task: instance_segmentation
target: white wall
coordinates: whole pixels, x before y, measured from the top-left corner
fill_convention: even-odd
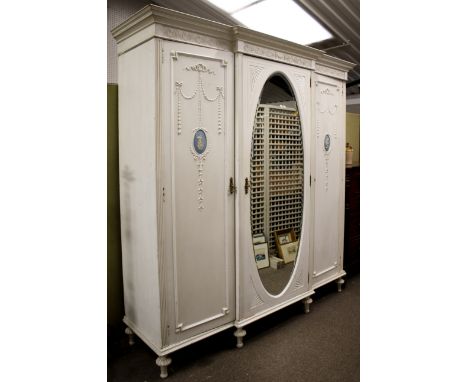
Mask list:
[[[360,164],[360,114],[346,112],[346,142],[350,144],[353,148],[354,152],[353,153],[353,164]]]

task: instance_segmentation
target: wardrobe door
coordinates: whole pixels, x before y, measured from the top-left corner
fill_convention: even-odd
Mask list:
[[[343,236],[344,224],[344,181],[345,171],[344,164],[345,142],[344,86],[342,81],[317,74],[314,79],[315,115],[315,201],[314,206],[315,212],[313,257],[311,273],[311,279],[312,287],[333,278],[342,271]]]
[[[163,42],[161,52],[161,90],[162,136],[160,149],[164,151],[163,198],[164,262],[161,271],[163,294],[163,312],[165,319],[163,330],[166,344],[177,342],[233,321],[235,314],[234,194],[229,193],[230,178],[234,177],[233,90],[233,53],[173,42]]]
[[[239,273],[238,296],[239,300],[238,327],[250,322],[303,297],[308,288],[310,172],[310,70],[249,56],[240,56],[237,61],[236,96],[237,103],[236,142],[238,161],[239,244],[238,249]]]

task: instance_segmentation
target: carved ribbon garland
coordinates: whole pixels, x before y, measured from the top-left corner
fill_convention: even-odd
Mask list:
[[[209,102],[218,101],[218,114],[217,118],[218,124],[218,134],[222,134],[221,121],[221,99],[224,99],[224,90],[222,86],[216,86],[217,95],[213,98],[208,97],[204,88],[203,81],[200,73],[206,73],[215,75],[215,72],[209,69],[202,64],[191,66],[187,66],[185,70],[198,72],[198,77],[197,86],[193,94],[189,96],[185,95],[182,90],[183,82],[175,82],[177,98],[177,132],[180,136],[182,132],[181,103],[181,97],[187,100],[191,100],[198,94],[197,103],[197,107],[198,127],[202,127],[202,100],[204,99]]]
[[[177,96],[177,134],[181,136],[182,130],[181,101],[181,97],[186,100],[193,100],[198,94],[197,101],[197,128],[192,129],[192,134],[199,130],[203,131],[205,135],[205,148],[201,153],[197,152],[193,146],[193,142],[190,146],[190,150],[194,159],[197,163],[198,179],[197,185],[198,187],[198,207],[199,211],[204,209],[203,185],[204,181],[203,176],[203,168],[206,157],[210,151],[207,138],[208,132],[203,126],[202,103],[203,99],[209,102],[213,102],[217,101],[217,130],[218,134],[222,134],[221,105],[221,100],[224,99],[224,91],[222,86],[216,87],[217,95],[212,98],[208,97],[205,90],[201,73],[205,73],[215,75],[215,72],[202,64],[196,64],[198,65],[188,66],[184,69],[188,71],[194,71],[198,73],[198,77],[197,86],[193,94],[189,96],[185,95],[182,90],[183,82],[175,82],[175,89]]]
[[[331,102],[326,101],[322,103],[325,104],[325,108],[322,111],[321,107],[321,102],[317,100],[317,107],[319,112],[323,114],[327,112],[327,110],[330,115],[334,115],[338,109],[338,105],[334,103],[335,96],[333,92],[327,87],[319,92],[324,98],[324,96],[333,98]],[[325,179],[324,185],[325,187],[325,191],[328,191],[329,185],[329,162],[332,146],[331,148],[330,135],[325,132],[324,137],[324,144],[323,149],[325,161],[325,171],[324,169]],[[318,140],[320,134],[320,129],[319,118],[317,118],[316,125],[316,135]],[[333,131],[333,138],[337,141],[337,135],[336,124],[333,124],[335,127]],[[319,82],[317,80],[316,84],[317,88],[319,86]],[[325,140],[327,140],[328,135],[328,144],[325,144]],[[338,92],[341,90],[337,87],[336,90]]]

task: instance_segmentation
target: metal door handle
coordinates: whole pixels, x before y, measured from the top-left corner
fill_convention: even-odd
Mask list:
[[[245,181],[245,194],[248,194],[249,187],[251,186],[249,182],[249,180],[246,176]]]
[[[229,183],[229,193],[232,194],[236,192],[237,192],[237,187],[235,186],[233,178],[231,176]]]

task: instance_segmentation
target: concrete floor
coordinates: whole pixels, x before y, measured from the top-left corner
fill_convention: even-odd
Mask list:
[[[172,363],[169,367],[169,376],[167,380],[171,382],[190,381],[267,381],[271,382],[278,381],[299,382],[303,381],[324,382],[358,382],[360,375],[360,362],[359,323],[360,303],[359,299],[360,279],[358,275],[346,279],[342,293],[337,293],[335,282],[318,289],[312,297],[314,301],[309,314],[304,314],[302,302],[297,303],[245,327],[247,334],[244,338],[244,346],[241,350],[235,347],[234,327],[171,354]],[[155,364],[156,355],[139,339],[133,347],[128,346],[126,339],[123,335],[117,343],[111,344],[108,353],[108,381],[147,382],[160,380],[159,369]]]

